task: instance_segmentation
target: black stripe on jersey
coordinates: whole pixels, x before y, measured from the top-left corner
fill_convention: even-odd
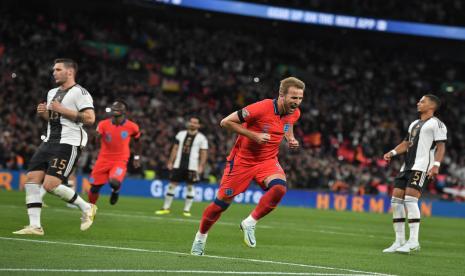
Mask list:
[[[59,113],[52,111],[49,110],[49,117],[50,133],[48,138],[48,142],[55,143],[60,143],[61,138],[62,126],[61,119],[62,115]],[[70,88],[69,88],[65,90],[58,90],[52,99],[61,103],[66,95]]]
[[[189,167],[190,158],[191,152],[193,148],[193,144],[197,134],[191,135],[187,133],[186,134],[186,135],[183,142],[182,140],[181,151],[180,169],[186,169],[186,171]]]
[[[79,145],[83,145],[82,144],[84,134],[83,136],[83,130],[80,126],[80,141]]]
[[[80,112],[90,109],[94,110],[94,108],[92,107],[86,107],[84,108],[79,110],[79,112]]]
[[[419,120],[411,129],[409,137],[409,143],[411,143],[405,156],[405,170],[411,170],[415,162],[416,155],[417,153],[418,145],[421,129],[424,124],[427,121],[423,121]]]
[[[88,95],[89,93],[87,90],[78,84],[76,84],[76,87],[80,88],[82,95]]]
[[[445,127],[444,123],[440,120],[438,118],[434,117],[434,118],[437,122],[438,124],[438,128],[444,128]]]

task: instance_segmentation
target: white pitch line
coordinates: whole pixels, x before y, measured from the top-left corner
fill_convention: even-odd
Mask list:
[[[285,262],[268,260],[253,259],[249,259],[236,257],[218,256],[212,255],[205,255],[203,256],[193,256],[195,257],[212,258],[217,259],[234,260],[247,262],[262,263],[266,263],[278,265],[284,265],[298,267],[303,267],[320,269],[331,270],[337,270],[367,275],[394,276],[391,274],[387,274],[374,272],[370,272],[351,269],[329,267],[314,265],[294,263]],[[137,248],[121,247],[100,245],[75,243],[54,241],[42,240],[34,240],[18,238],[2,237],[0,235],[0,240],[4,240],[21,241],[39,243],[52,244],[67,245],[84,247],[88,247],[108,249],[131,251],[139,252],[158,253],[177,255],[181,255],[192,256],[192,255],[188,253],[171,251],[159,250],[154,250]]]
[[[24,268],[0,268],[0,271],[9,272],[54,272],[77,273],[171,273],[194,274],[211,274],[254,275],[303,275],[338,276],[367,276],[367,274],[346,274],[324,273],[298,272],[273,272],[269,271],[265,272],[261,271],[220,271],[198,270],[172,270],[150,269],[134,270],[136,269],[46,269]]]

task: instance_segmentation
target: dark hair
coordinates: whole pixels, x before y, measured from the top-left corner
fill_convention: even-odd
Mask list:
[[[61,63],[63,63],[66,68],[72,68],[75,72],[76,75],[78,71],[78,65],[74,60],[67,58],[57,58],[56,60],[55,58],[54,64]]]
[[[435,106],[435,110],[438,110],[440,108],[441,104],[441,100],[436,96],[432,94],[428,94],[423,96],[426,97],[430,99],[432,101],[433,101],[436,107]]]
[[[129,108],[129,105],[124,100],[120,98],[118,98],[113,101],[116,102],[120,103],[124,105],[126,110],[130,109]]]
[[[189,115],[189,120],[193,119],[197,119],[199,122],[200,124],[201,121],[199,116],[191,115],[190,117]]]

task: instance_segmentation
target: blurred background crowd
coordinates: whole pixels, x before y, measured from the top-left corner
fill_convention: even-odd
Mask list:
[[[46,126],[35,114],[37,104],[45,100],[47,91],[53,87],[51,72],[53,60],[58,57],[71,57],[79,63],[78,82],[92,94],[98,121],[107,117],[105,109],[116,98],[124,98],[130,106],[130,118],[141,126],[143,147],[142,168],[128,170],[133,176],[148,177],[147,172],[155,172],[156,177],[167,177],[166,165],[174,136],[192,115],[200,117],[203,131],[210,145],[207,169],[202,177],[213,184],[220,180],[226,157],[236,137],[219,127],[220,120],[230,113],[258,100],[277,97],[279,81],[288,76],[297,76],[307,83],[300,122],[293,129],[302,146],[300,150],[289,151],[284,143],[279,157],[291,187],[335,191],[343,193],[366,194],[389,193],[403,159],[398,157],[388,165],[381,157],[406,136],[408,125],[417,118],[416,104],[423,94],[434,93],[442,99],[443,105],[437,115],[448,127],[446,158],[441,167],[441,174],[425,188],[425,195],[460,201],[464,198],[443,192],[445,188],[465,189],[465,124],[465,59],[456,50],[464,46],[448,42],[365,34],[348,35],[345,30],[330,35],[328,30],[307,31],[298,26],[242,20],[192,12],[169,14],[162,8],[148,11],[130,3],[97,15],[84,8],[59,6],[53,11],[37,8],[22,12],[20,5],[10,3],[1,5],[0,25],[0,168],[24,169],[39,143]],[[407,9],[398,12],[394,1],[373,5],[359,4],[366,1],[333,1],[335,7],[316,0],[297,7],[344,13],[346,6],[358,6],[354,15],[381,16],[380,12],[392,11],[392,18],[435,23],[464,25],[464,16],[441,15],[442,5],[453,5],[458,14],[464,10],[460,0],[437,4],[432,1],[422,1],[413,14]],[[79,160],[79,172],[89,173],[98,153],[98,144],[92,139]],[[279,4],[284,1],[253,1],[258,3]],[[439,5],[431,14],[428,7]]]

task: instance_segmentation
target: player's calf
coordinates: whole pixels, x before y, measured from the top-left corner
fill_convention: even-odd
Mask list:
[[[229,207],[230,203],[216,198],[214,202],[210,203],[205,210],[202,216],[199,229],[195,236],[193,244],[191,250],[191,255],[204,255],[205,246],[208,233],[209,230],[213,225],[220,217],[222,212],[223,212]]]
[[[267,192],[263,195],[258,204],[254,210],[251,215],[257,222],[261,218],[265,216],[269,213],[276,208],[279,203],[284,196],[287,190],[286,185],[286,181],[282,179],[274,179],[269,182]]]
[[[89,190],[88,195],[88,199],[90,203],[95,204],[97,201],[99,197],[99,192],[103,185],[99,185],[91,184],[91,188]]]
[[[110,198],[110,204],[113,205],[118,201],[120,188],[121,186],[121,182],[115,179],[110,179],[109,183],[112,188],[112,192]]]

